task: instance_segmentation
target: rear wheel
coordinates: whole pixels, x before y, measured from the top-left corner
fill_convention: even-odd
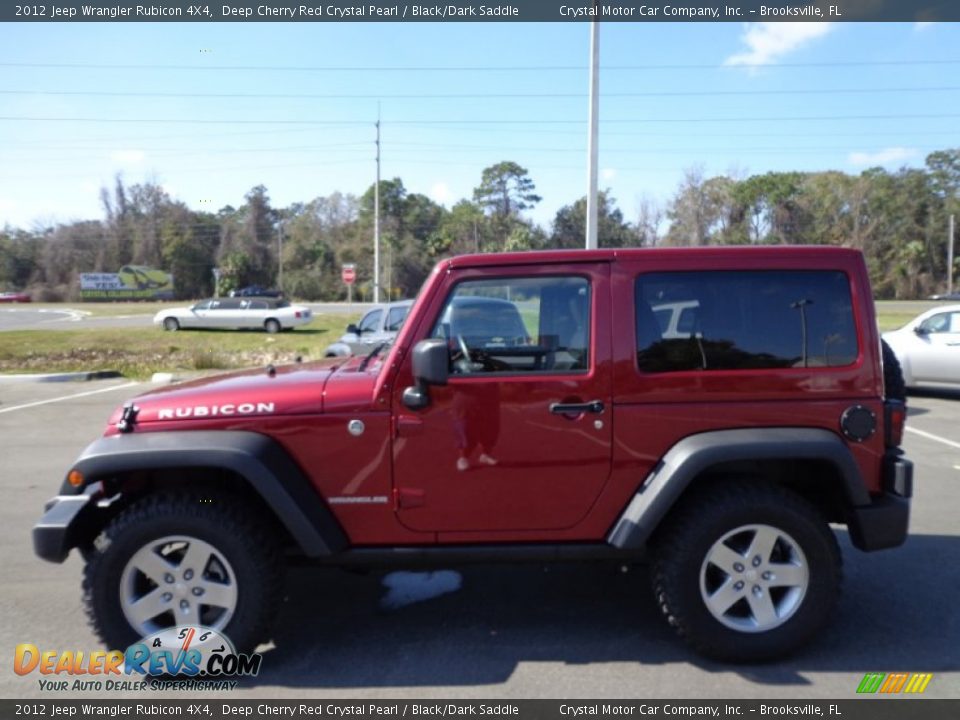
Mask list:
[[[280,332],[282,328],[280,322],[275,319],[269,319],[264,322],[264,327],[267,333],[271,334],[275,334]]]
[[[164,330],[169,331],[175,331],[179,330],[180,326],[178,320],[172,317],[164,318],[163,325]]]
[[[240,651],[250,650],[268,638],[269,626],[277,608],[282,584],[282,564],[279,551],[269,531],[252,517],[235,498],[186,494],[150,496],[132,505],[105,527],[88,557],[83,580],[85,610],[95,630],[108,647],[122,649],[144,637],[171,628],[186,625],[208,627],[225,633]]]
[[[779,487],[748,482],[735,482],[693,492],[675,512],[655,543],[654,581],[656,596],[667,619],[697,652],[714,659],[733,661],[758,661],[784,656],[809,641],[828,620],[840,593],[840,552],[829,526],[819,512],[802,498]]]

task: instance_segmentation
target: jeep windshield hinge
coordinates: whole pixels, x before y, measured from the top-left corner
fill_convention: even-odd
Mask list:
[[[137,416],[140,409],[131,403],[127,403],[123,409],[122,415],[116,426],[119,432],[124,433],[128,433],[133,431]]]

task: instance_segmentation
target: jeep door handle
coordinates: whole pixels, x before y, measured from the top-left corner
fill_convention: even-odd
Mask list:
[[[603,413],[605,406],[603,402],[598,400],[584,403],[552,403],[549,407],[550,412],[555,414],[568,415],[584,413],[588,412],[598,414]]]

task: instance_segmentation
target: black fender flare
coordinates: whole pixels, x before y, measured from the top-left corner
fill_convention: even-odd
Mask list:
[[[708,468],[727,462],[766,460],[822,460],[830,463],[840,472],[846,504],[850,507],[869,506],[871,499],[852,454],[838,435],[825,429],[788,427],[784,428],[757,428],[711,431],[686,437],[675,444],[663,457],[646,478],[608,534],[607,542],[619,549],[642,549],[659,524],[694,479]]]
[[[341,551],[348,545],[347,537],[323,499],[291,456],[277,441],[263,434],[245,431],[173,431],[169,432],[130,433],[100,438],[85,449],[71,469],[81,472],[88,483],[126,472],[181,468],[215,468],[228,470],[243,478],[278,518],[307,557],[324,557]],[[84,492],[84,487],[74,487],[65,479],[60,496],[78,495]]]

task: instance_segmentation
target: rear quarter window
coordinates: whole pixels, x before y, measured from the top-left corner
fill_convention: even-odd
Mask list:
[[[838,271],[705,271],[651,273],[638,276],[635,286],[637,350],[638,369],[650,373],[698,370],[738,370],[845,366],[856,362],[858,347],[848,275]]]

